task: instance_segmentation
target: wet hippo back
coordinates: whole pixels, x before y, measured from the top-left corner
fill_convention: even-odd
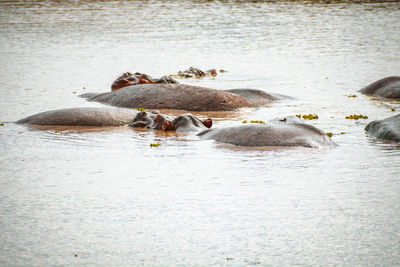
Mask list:
[[[399,115],[393,116],[382,120],[378,120],[370,122],[365,128],[365,131],[371,136],[381,140],[385,140],[400,141],[400,113]]]
[[[87,107],[85,108],[72,108],[55,110],[39,113],[17,121],[16,123],[21,124],[39,125],[56,126],[119,126],[128,124],[137,113],[138,111],[112,108],[97,108]]]
[[[311,147],[334,146],[334,143],[328,138],[324,132],[314,126],[302,123],[282,123],[284,122],[261,125],[259,124],[251,124],[204,131],[198,135],[202,138],[214,140],[219,142],[242,146],[256,147],[261,146],[298,146]]]
[[[117,91],[94,95],[85,95],[89,101],[95,101],[113,106],[129,108],[164,109],[172,109],[194,111],[229,111],[244,107],[251,107],[255,104],[240,96],[227,92],[203,87],[193,86],[182,84],[144,84],[125,87]]]
[[[400,76],[391,76],[377,81],[361,89],[360,92],[364,94],[387,98],[400,99]]]

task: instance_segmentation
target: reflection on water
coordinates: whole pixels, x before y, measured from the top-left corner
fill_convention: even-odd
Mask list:
[[[400,244],[398,235],[400,222],[399,180],[400,174],[400,152],[398,144],[379,142],[368,137],[363,130],[367,122],[399,114],[400,102],[388,102],[361,95],[357,90],[383,77],[399,74],[400,6],[398,2],[364,3],[310,2],[168,1],[1,1],[0,6],[0,88],[1,94],[0,141],[0,266],[78,265],[97,266],[165,266],[258,265],[262,266],[369,265],[396,266],[400,261]],[[110,91],[111,82],[125,71],[147,73],[155,77],[176,73],[191,66],[206,69],[214,68],[228,70],[214,78],[181,80],[190,84],[222,89],[251,88],[294,96],[294,100],[279,101],[263,107],[232,112],[193,113],[201,118],[212,117],[215,127],[240,125],[242,120],[267,120],[299,114],[318,114],[319,119],[310,122],[317,127],[334,134],[331,139],[339,146],[333,149],[244,149],[200,140],[193,134],[169,133],[124,127],[28,127],[12,123],[20,118],[51,109],[102,105],[77,97],[81,93]],[[352,114],[364,114],[370,119],[359,123],[344,118]],[[181,112],[162,110],[166,114],[177,115]]]

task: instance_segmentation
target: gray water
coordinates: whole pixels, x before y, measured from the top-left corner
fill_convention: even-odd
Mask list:
[[[4,123],[0,130],[0,266],[342,266],[400,266],[400,145],[395,143],[379,142],[367,136],[363,129],[368,122],[399,114],[400,102],[386,102],[359,94],[357,90],[381,78],[400,74],[400,6],[399,2],[385,3],[262,2],[246,3],[211,1],[198,2],[180,1],[163,2],[113,1],[0,1],[0,122]],[[309,122],[325,131],[334,133],[332,140],[339,145],[332,149],[281,148],[247,149],[222,145],[212,141],[200,141],[195,135],[164,133],[118,127],[114,128],[55,128],[39,129],[13,124],[16,120],[46,110],[71,107],[102,106],[77,97],[83,92],[109,92],[112,81],[125,71],[148,73],[154,77],[175,73],[191,66],[207,69],[214,68],[228,71],[215,77],[198,80],[180,80],[185,83],[222,89],[253,88],[292,96],[297,99],[277,102],[261,108],[225,113],[195,113],[201,117],[212,116],[216,127],[240,125],[242,120],[267,120],[290,115],[316,113],[320,119]],[[351,114],[368,115],[368,120],[345,120]],[[150,143],[161,143],[159,148],[151,148]]]

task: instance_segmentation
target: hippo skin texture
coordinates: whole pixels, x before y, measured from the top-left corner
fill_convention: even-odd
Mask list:
[[[280,123],[262,124],[249,124],[231,127],[213,129],[204,131],[198,134],[203,139],[215,140],[216,142],[226,143],[238,146],[256,147],[269,146],[299,146],[316,148],[325,146],[332,147],[336,145],[326,135],[323,131],[311,125],[303,123],[292,123],[278,122]]]
[[[55,126],[121,126],[127,124],[135,117],[138,112],[134,110],[130,110],[111,108],[101,108],[86,107],[82,108],[71,108],[47,111],[33,115],[15,122],[21,124]]]
[[[250,100],[238,94],[225,91],[202,87],[182,84],[142,84],[138,85],[128,86],[114,92],[100,93],[102,94],[87,93],[80,96],[85,98],[89,101],[93,101],[117,107],[132,108],[161,109],[169,109],[193,111],[231,111],[245,107],[254,107],[263,104],[271,103],[275,98],[266,97],[256,102]]]
[[[400,142],[400,114],[381,120],[376,120],[371,122],[365,127],[365,131],[371,136],[377,139],[382,140],[387,140]]]
[[[359,90],[361,93],[378,97],[394,99],[400,99],[400,76],[390,76],[392,77],[387,77],[377,81]]]

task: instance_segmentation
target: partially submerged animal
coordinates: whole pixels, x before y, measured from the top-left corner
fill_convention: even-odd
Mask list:
[[[204,131],[198,134],[203,139],[214,140],[218,142],[230,144],[238,146],[254,147],[275,146],[294,146],[313,147],[313,148],[326,146],[329,147],[335,146],[334,142],[321,130],[311,125],[301,122],[291,122],[288,120],[277,120],[267,124],[262,123],[248,124],[223,128],[217,128]]]
[[[197,68],[191,67],[190,68],[184,71],[179,71],[177,76],[178,76],[181,78],[203,78],[207,76],[211,76],[213,77],[217,76],[217,72],[216,69],[212,69],[205,71],[203,71]]]
[[[83,108],[72,108],[53,110],[39,113],[17,121],[16,123],[21,124],[55,126],[120,126],[128,124],[139,111],[114,108],[103,108],[85,107]]]
[[[194,131],[199,131],[211,128],[212,124],[211,118],[206,119],[202,120],[190,114],[185,114],[175,117],[168,116],[161,113],[157,111],[148,112],[142,111],[137,114],[134,119],[130,122],[129,126],[134,127],[142,127],[156,130],[169,131],[183,132]]]
[[[378,97],[393,99],[400,99],[400,76],[390,76],[377,81],[359,90],[361,93]]]
[[[400,114],[386,118],[382,120],[376,120],[371,122],[365,127],[365,131],[371,136],[377,139],[381,140],[400,141]]]
[[[193,111],[230,111],[245,107],[254,107],[267,104],[280,99],[278,95],[271,95],[260,90],[250,89],[242,89],[234,91],[228,90],[227,91],[197,86],[193,86],[184,84],[167,84],[158,83],[154,84],[144,84],[129,86],[114,92],[100,93],[101,94],[91,93],[87,93],[80,96],[85,98],[89,101],[93,101],[118,107],[131,108],[162,109],[169,109]]]
[[[146,84],[163,83],[178,84],[178,81],[177,81],[172,78],[168,76],[163,76],[160,78],[156,79],[146,74],[144,74],[137,72],[133,74],[129,72],[125,72],[112,83],[111,88],[112,91],[116,91],[124,87],[132,85],[141,84]]]

